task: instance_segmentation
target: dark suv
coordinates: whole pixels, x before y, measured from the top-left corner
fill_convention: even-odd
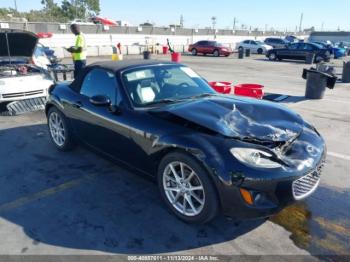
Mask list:
[[[275,49],[269,50],[266,54],[270,61],[286,59],[299,60],[306,60],[308,56],[312,55],[313,53],[314,57],[314,61],[317,63],[323,61],[329,61],[330,59],[330,52],[325,48],[317,44],[311,43],[292,43],[294,44],[290,44],[285,48]]]
[[[221,55],[225,56],[229,56],[232,52],[231,48],[223,46],[222,44],[215,41],[200,41],[198,42],[190,45],[188,51],[192,53],[192,55],[202,54],[206,55],[207,54],[211,54],[217,57],[221,56]]]
[[[274,48],[284,48],[288,45],[288,41],[285,40],[280,38],[266,38],[264,42],[264,43],[273,47]]]

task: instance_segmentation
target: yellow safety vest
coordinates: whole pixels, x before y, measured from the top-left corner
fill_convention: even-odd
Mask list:
[[[82,60],[86,60],[86,46],[85,37],[82,32],[80,34],[76,36],[76,40],[75,45],[76,48],[80,47],[82,48],[82,52],[78,53],[72,53],[73,60],[76,61]]]

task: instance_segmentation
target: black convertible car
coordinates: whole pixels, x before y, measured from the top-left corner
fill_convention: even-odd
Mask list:
[[[325,48],[317,44],[313,43],[291,43],[285,48],[274,49],[270,50],[266,53],[266,57],[271,61],[287,59],[294,60],[307,60],[307,56],[314,55],[314,62],[318,63],[324,61],[330,61],[331,53]]]
[[[266,217],[279,211],[287,205],[310,195],[318,186],[326,152],[325,142],[314,127],[306,122],[297,114],[277,104],[240,97],[226,96],[215,93],[205,80],[188,67],[180,64],[146,60],[142,61],[127,61],[117,62],[101,62],[87,66],[75,81],[70,84],[56,84],[50,88],[50,95],[46,108],[46,112],[51,139],[57,148],[64,151],[71,149],[76,142],[81,142],[139,173],[151,176],[157,180],[161,195],[167,205],[178,217],[187,222],[204,223],[214,218],[219,211],[228,216],[238,219]]]

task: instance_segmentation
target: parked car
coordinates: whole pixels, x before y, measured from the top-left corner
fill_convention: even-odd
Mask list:
[[[264,41],[264,43],[273,47],[274,48],[284,48],[288,46],[289,42],[283,39],[279,38],[266,38]]]
[[[252,53],[263,54],[264,54],[269,50],[273,48],[273,47],[264,43],[260,41],[252,40],[245,40],[237,44],[239,50],[242,49],[250,49]]]
[[[285,37],[286,38],[284,39],[290,43],[296,43],[300,42],[300,39],[295,36],[291,35],[289,35]]]
[[[71,21],[70,20],[70,24],[85,25],[95,25],[94,23],[83,19],[75,19]]]
[[[344,48],[346,50],[346,54],[349,55],[350,55],[350,42],[346,42],[342,41],[343,42],[339,42],[335,43],[336,48],[337,47]]]
[[[327,43],[321,42],[311,42],[321,46],[329,51],[332,56],[333,54],[335,59],[343,57],[347,55],[347,52],[345,48],[337,47],[335,45]]]
[[[215,57],[224,56],[228,56],[232,53],[232,49],[223,45],[224,44],[219,43],[215,41],[200,41],[198,42],[189,46],[188,51],[192,53],[192,55],[196,56],[198,54],[202,54],[206,55],[207,54],[211,54],[215,56]]]
[[[151,176],[157,181],[162,199],[174,214],[186,222],[203,223],[212,220],[219,212],[238,219],[266,217],[276,213],[289,204],[307,197],[317,188],[326,152],[324,140],[314,127],[303,120],[300,116],[289,109],[275,103],[240,97],[220,95],[213,90],[205,80],[188,67],[180,64],[161,61],[141,60],[127,60],[116,63],[112,61],[95,63],[87,66],[72,84],[60,83],[50,88],[46,112],[50,137],[54,145],[61,151],[71,150],[77,141],[88,146],[141,174]]]
[[[98,16],[94,17],[91,17],[90,20],[95,24],[100,24],[108,26],[116,26],[118,25],[117,22],[111,19],[107,18],[97,17]]]
[[[30,32],[15,30],[5,30],[0,32],[0,104],[25,99],[42,97],[46,97],[48,89],[53,83],[52,79],[41,65],[41,61],[34,56],[34,53],[38,39],[36,35]]]
[[[307,58],[310,54],[314,54],[315,56],[314,61],[317,63],[323,61],[329,61],[330,59],[330,52],[326,49],[319,45],[312,43],[294,43],[289,45],[285,48],[275,49],[269,50],[266,55],[271,61],[287,59],[296,60],[306,60]]]

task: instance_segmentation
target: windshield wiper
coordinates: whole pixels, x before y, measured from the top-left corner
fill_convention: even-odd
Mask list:
[[[150,102],[143,104],[144,106],[148,106],[152,105],[161,104],[173,103],[179,101],[179,100],[174,99],[170,99],[166,98],[168,99],[163,99]]]
[[[216,95],[213,93],[203,93],[201,94],[192,96],[185,98],[188,99],[193,99],[205,97]]]

